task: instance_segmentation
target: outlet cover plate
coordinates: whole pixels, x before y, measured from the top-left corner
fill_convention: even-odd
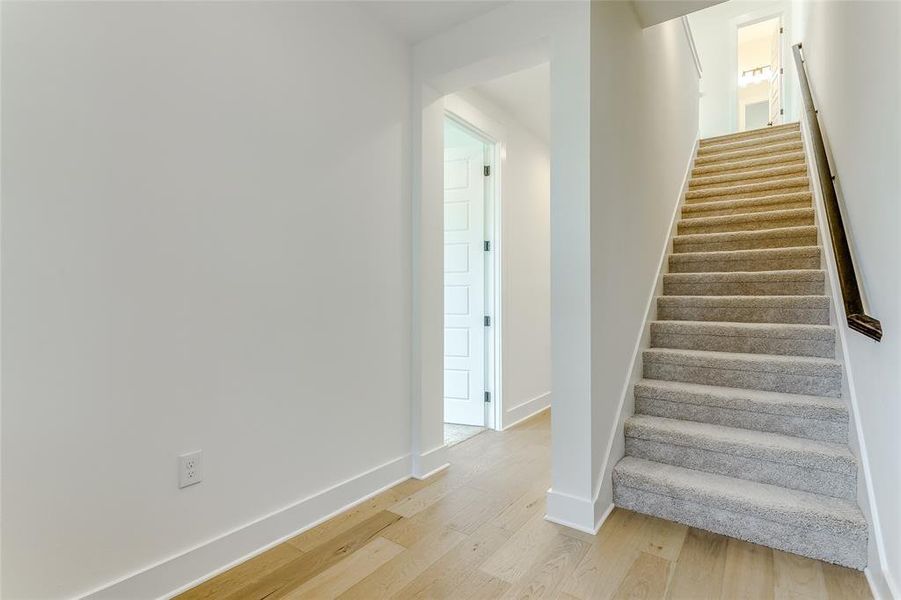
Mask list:
[[[184,488],[201,482],[203,477],[202,460],[202,450],[193,451],[179,456],[179,488]]]

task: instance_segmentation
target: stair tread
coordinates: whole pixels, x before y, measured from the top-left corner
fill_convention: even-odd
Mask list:
[[[799,140],[767,145],[701,155],[696,158],[696,165],[707,165],[734,161],[738,159],[764,155],[783,154],[792,151],[801,151],[803,148],[803,143],[801,139],[797,139]]]
[[[638,414],[626,419],[626,437],[683,445],[759,459],[846,474],[856,472],[856,461],[846,445],[780,434],[708,423]]]
[[[838,534],[866,536],[867,524],[863,514],[854,501],[837,498],[680,467],[627,456],[616,465],[614,472],[620,484],[677,499],[684,499],[722,507],[728,510],[751,513],[769,520],[793,526],[826,527]]]
[[[801,237],[808,235],[816,235],[817,231],[814,225],[783,227],[761,230],[742,231],[724,232],[708,232],[700,233],[680,234],[674,235],[674,242],[710,242],[744,238]]]
[[[800,140],[800,131],[781,131],[770,135],[764,135],[742,139],[699,145],[699,154],[704,156],[721,152],[750,148],[782,142]]]
[[[774,189],[785,189],[805,187],[809,187],[809,176],[804,176],[786,177],[762,182],[752,183],[745,183],[698,189],[691,189],[686,192],[686,199],[689,200],[700,198],[735,195],[741,193],[771,190]]]
[[[729,199],[706,202],[685,204],[682,208],[682,218],[693,213],[701,213],[727,209],[760,206],[790,202],[795,202],[812,201],[812,192],[808,191],[793,192],[748,198]]]
[[[780,125],[771,126],[738,132],[703,138],[699,141],[701,146],[719,143],[721,141],[732,139],[740,139],[748,137],[764,136],[788,130],[800,130],[800,122],[795,122],[787,123]]]
[[[679,295],[657,296],[658,302],[676,304],[681,304],[706,307],[717,306],[735,306],[746,307],[779,308],[789,307],[794,308],[829,308],[830,304],[827,296],[819,294],[815,295],[775,296],[769,295],[731,295],[713,296],[691,295]]]
[[[741,407],[763,409],[756,412],[847,422],[848,416],[848,409],[840,399],[830,397],[788,393],[744,388],[735,388],[694,383],[663,380],[641,379],[635,385],[637,394],[662,400],[700,404],[709,404],[726,408],[737,408]]]
[[[707,175],[711,173],[740,171],[744,169],[753,169],[762,166],[805,162],[806,157],[803,150],[789,150],[781,154],[775,154],[761,157],[742,159],[716,164],[700,164],[693,167],[692,172],[692,176]]]
[[[780,209],[768,211],[754,212],[693,218],[689,219],[681,219],[678,225],[696,228],[702,227],[706,225],[711,225],[731,223],[738,223],[752,221],[778,221],[786,218],[814,216],[814,208],[797,208],[795,209]]]
[[[644,356],[667,362],[691,363],[697,365],[713,362],[728,363],[728,368],[738,369],[743,365],[757,365],[757,369],[741,369],[745,370],[764,371],[795,374],[828,375],[841,368],[841,363],[834,359],[818,357],[741,353],[700,350],[660,348],[649,348],[644,350]],[[766,365],[767,369],[759,368]]]
[[[702,332],[706,335],[739,335],[753,337],[767,337],[791,339],[820,340],[834,340],[835,330],[832,325],[802,324],[768,323],[749,323],[714,321],[690,321],[656,320],[651,322],[651,327],[670,333],[695,333]]]
[[[732,181],[741,181],[758,179],[773,178],[783,175],[794,173],[801,173],[806,172],[806,165],[802,163],[798,164],[776,165],[765,165],[760,168],[737,173],[724,173],[692,177],[689,183],[691,190],[701,186],[712,185],[719,183],[726,183]]]
[[[767,281],[817,281],[825,279],[825,269],[784,269],[782,270],[754,271],[718,271],[694,273],[664,273],[664,281],[670,280],[685,283],[738,282]]]
[[[763,260],[786,257],[810,257],[819,255],[821,249],[817,246],[795,246],[791,247],[761,248],[717,251],[702,251],[678,253],[669,255],[671,259],[678,262],[686,262],[727,261],[732,260],[739,261],[759,259]]]
[[[800,121],[795,121],[779,125],[769,125],[755,129],[750,129],[733,133],[725,133],[722,135],[716,135],[701,139],[701,145],[713,144],[723,140],[748,137],[762,136],[788,130],[795,130],[800,131],[801,127]]]

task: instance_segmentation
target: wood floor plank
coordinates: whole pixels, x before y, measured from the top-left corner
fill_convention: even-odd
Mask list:
[[[509,539],[510,533],[490,525],[485,525],[468,537],[419,575],[409,584],[393,597],[400,599],[417,598],[449,598],[462,596],[459,589],[469,578],[476,577],[479,565]]]
[[[640,551],[660,557],[672,562],[678,557],[688,530],[686,525],[642,514],[643,519],[640,525],[630,538]]]
[[[280,599],[289,600],[313,600],[325,598],[335,598],[358,582],[366,577],[398,555],[405,551],[404,547],[384,538],[376,537],[366,545],[304,583],[298,587],[290,590],[283,589],[268,597],[274,600]]]
[[[424,487],[413,493],[402,498],[387,508],[391,511],[404,517],[409,518],[424,510],[438,501],[458,486],[453,481],[445,476],[431,485]]]
[[[407,547],[411,546],[423,537],[444,530],[459,512],[479,511],[479,504],[483,502],[485,497],[484,493],[464,486],[448,494],[427,508],[408,519],[401,520],[389,527],[382,535],[388,539]]]
[[[715,600],[721,597],[728,539],[724,536],[690,527],[674,566],[672,578],[666,596],[673,600]]]
[[[292,538],[290,544],[304,551],[310,551],[332,538],[348,530],[397,503],[398,499],[397,492],[388,491],[372,498],[327,521]]]
[[[869,585],[863,572],[827,563],[820,563],[826,589],[826,596],[831,600],[869,600],[873,598]]]
[[[820,562],[809,558],[773,549],[774,565],[774,595],[777,600],[819,600],[826,597],[826,585]]]
[[[629,541],[630,531],[637,529],[641,523],[641,516],[630,511],[614,510],[600,529],[596,539],[573,574],[564,585],[562,591],[582,600],[604,600],[612,598],[630,568],[640,553]]]
[[[230,594],[239,592],[284,565],[301,557],[303,552],[290,544],[282,543],[251,559],[177,596],[177,600],[203,600],[219,598]]]
[[[721,597],[725,600],[771,600],[774,596],[773,551],[769,548],[735,539],[728,539]]]
[[[582,559],[589,548],[590,544],[558,533],[556,541],[547,548],[527,570],[519,583],[509,589],[503,597],[506,600],[535,600],[555,597],[563,582],[570,576]]]
[[[260,600],[271,596],[280,590],[289,590],[301,585],[362,547],[402,517],[387,511],[381,511],[349,530],[344,532],[268,574],[252,585],[226,597],[230,600]]]
[[[536,515],[512,535],[509,540],[480,567],[483,572],[510,583],[516,583],[520,578],[545,551],[548,546],[559,541],[560,536],[555,525],[545,520],[542,515]]]
[[[671,562],[662,557],[641,551],[627,573],[613,597],[617,600],[656,600],[664,597],[669,579],[672,566]]]
[[[546,489],[539,490],[530,490],[523,494],[512,503],[505,508],[491,523],[496,526],[511,532],[515,531],[536,515],[545,513],[546,499]]]
[[[424,537],[406,551],[395,557],[341,595],[339,600],[377,600],[390,598],[405,587],[436,561],[467,538],[465,534],[450,529],[446,529]]]

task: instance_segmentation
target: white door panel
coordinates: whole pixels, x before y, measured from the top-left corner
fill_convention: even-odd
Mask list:
[[[780,31],[773,37],[770,50],[771,59],[770,64],[772,69],[769,82],[769,125],[779,125],[783,123],[782,112],[782,35],[780,26]]]
[[[445,422],[481,426],[485,425],[484,390],[485,373],[484,338],[484,202],[483,147],[475,145],[468,148],[451,148],[445,150],[444,190],[444,319],[445,323],[444,382]]]

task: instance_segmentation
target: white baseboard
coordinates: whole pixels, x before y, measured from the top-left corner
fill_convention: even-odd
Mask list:
[[[506,430],[550,408],[551,392],[549,391],[506,410],[505,409],[500,430]]]
[[[590,498],[583,498],[550,489],[547,492],[547,498],[545,520],[590,534],[596,534],[593,504]]]
[[[421,480],[426,479],[448,467],[449,467],[447,446],[443,444],[425,453],[413,457],[412,474],[413,477]]]
[[[411,456],[406,455],[388,462],[217,537],[105,585],[83,596],[91,600],[108,600],[130,598],[167,598],[186,590],[328,519],[409,478],[411,470]]]

